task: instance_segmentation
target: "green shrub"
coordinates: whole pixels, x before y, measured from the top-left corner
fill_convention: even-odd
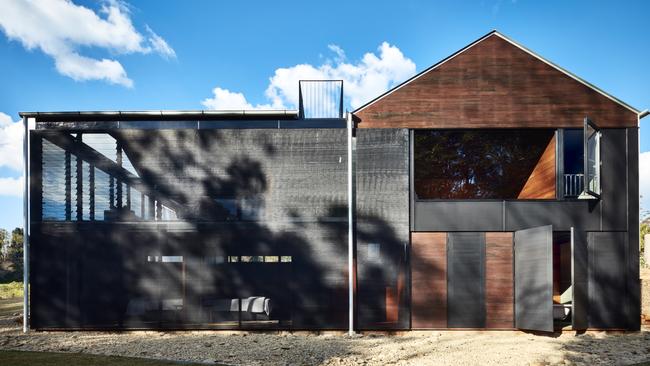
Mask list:
[[[0,284],[0,299],[6,299],[19,297],[23,297],[23,286],[22,282],[12,282],[8,283]]]

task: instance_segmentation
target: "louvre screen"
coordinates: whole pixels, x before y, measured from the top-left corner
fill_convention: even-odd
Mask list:
[[[409,193],[408,189],[409,165],[408,159],[409,143],[408,129],[358,129],[357,133],[356,148],[356,216],[358,327],[362,329],[405,329],[410,327],[409,285],[410,281],[408,264],[409,246]]]
[[[627,300],[625,267],[626,263],[626,234],[621,232],[589,232],[588,237],[588,265],[589,327],[598,328],[617,328],[622,329],[626,328],[626,310]]]
[[[343,129],[254,130],[135,130],[121,129],[109,133],[70,131],[35,131],[32,136],[31,324],[33,328],[89,328],[130,329],[134,328],[235,329],[334,329],[347,327],[347,276],[346,135]]]
[[[486,324],[485,291],[485,233],[459,233],[448,233],[447,273],[448,319],[448,328],[484,328]]]

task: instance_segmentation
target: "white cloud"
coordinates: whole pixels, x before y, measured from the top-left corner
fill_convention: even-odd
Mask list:
[[[263,109],[274,109],[269,105],[260,105],[254,106],[250,104],[242,93],[233,92],[217,87],[213,89],[213,97],[204,99],[201,103],[208,109],[221,110],[240,110]]]
[[[23,173],[23,134],[24,128],[21,120],[14,122],[10,116],[4,113],[0,112],[0,167],[4,167],[21,174]],[[0,196],[13,196],[22,197],[23,191],[23,176],[19,177],[0,177]]]
[[[21,121],[14,122],[10,116],[1,112],[0,113],[0,167],[6,167],[13,170],[22,172],[23,168],[23,146],[23,132],[24,128]]]
[[[77,81],[92,80],[103,80],[113,84],[117,84],[125,86],[129,88],[133,86],[133,81],[127,76],[126,72],[122,66],[118,61],[106,59],[99,60],[82,56],[74,52],[62,55],[55,58],[56,69],[62,74],[71,78]]]
[[[150,36],[149,40],[151,45],[152,49],[161,55],[167,58],[176,58],[176,54],[175,52],[164,39],[157,34],[148,26],[145,26]]]
[[[205,107],[213,109],[241,109],[245,107],[252,109],[279,109],[296,108],[298,104],[298,81],[302,79],[339,79],[344,81],[344,88],[347,104],[354,109],[360,106],[416,73],[416,65],[396,47],[385,42],[378,47],[378,54],[368,52],[358,62],[348,62],[345,53],[338,45],[327,45],[335,55],[334,59],[329,59],[320,65],[300,64],[285,68],[278,68],[269,80],[269,84],[265,92],[265,96],[270,103],[252,106],[242,94],[217,87],[213,91],[213,98],[206,99],[202,103]]]
[[[14,178],[8,177],[0,177],[0,196],[4,196],[23,197],[24,187],[24,181],[23,177]]]
[[[327,46],[330,51],[334,52],[337,56],[337,60],[343,61],[345,58],[345,53],[343,49],[339,46],[334,44],[330,44]]]
[[[4,0],[0,14],[0,28],[10,39],[18,41],[28,50],[39,49],[54,59],[57,71],[64,75],[79,81],[88,80],[102,80],[115,84],[131,87],[133,83],[119,61],[112,59],[96,59],[81,55],[79,52],[82,47],[95,47],[104,49],[110,52],[123,54],[136,53],[146,54],[154,52],[166,57],[175,57],[175,52],[165,41],[147,26],[147,37],[136,30],[131,20],[127,4],[118,0],[107,0],[101,6],[98,13],[86,7],[74,4],[69,0]]]
[[[640,179],[639,191],[641,198],[640,204],[641,208],[642,216],[650,214],[650,152],[644,152],[640,154],[639,161],[639,181]]]

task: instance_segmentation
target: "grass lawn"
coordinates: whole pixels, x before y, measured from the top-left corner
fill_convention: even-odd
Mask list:
[[[23,298],[12,298],[10,299],[0,299],[0,318],[9,317],[13,316],[13,314],[22,312],[22,308],[23,304],[22,302]]]
[[[163,361],[135,358],[112,356],[106,356],[64,353],[37,352],[17,351],[4,351],[0,350],[0,365],[23,366],[60,366],[68,366],[72,365],[79,366],[161,366],[184,365],[199,365],[201,364],[170,362],[172,361]]]

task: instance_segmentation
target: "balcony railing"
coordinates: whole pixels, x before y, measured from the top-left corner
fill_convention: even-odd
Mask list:
[[[343,118],[343,80],[299,80],[299,109],[300,117],[304,119],[333,119]]]
[[[564,197],[578,197],[584,190],[584,174],[564,174]]]

